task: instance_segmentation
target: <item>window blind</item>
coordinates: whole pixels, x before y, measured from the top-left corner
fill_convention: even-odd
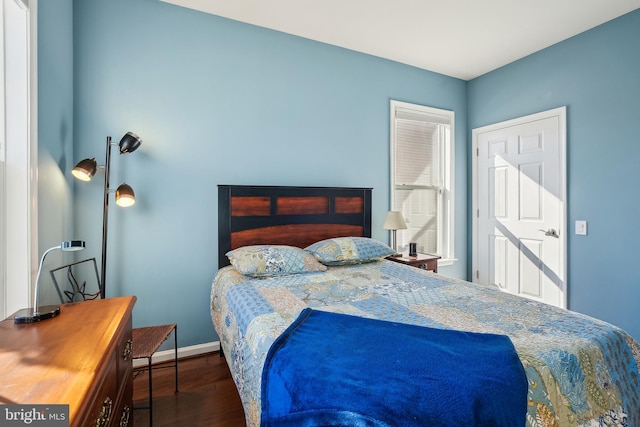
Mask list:
[[[437,124],[420,121],[401,119],[396,119],[396,154],[397,164],[402,166],[396,169],[396,186],[403,186],[440,187],[439,154],[439,125]]]

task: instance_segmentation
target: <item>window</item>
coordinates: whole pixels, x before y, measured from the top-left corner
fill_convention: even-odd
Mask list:
[[[36,105],[36,75],[31,69],[35,69],[36,47],[36,19],[37,0],[0,0],[0,93],[2,97],[0,115],[0,320],[18,309],[30,306],[30,277],[34,265],[32,260],[37,259],[37,249],[35,227],[36,216],[35,199],[37,184],[36,178],[37,156],[36,134],[37,122],[34,112]]]
[[[2,2],[0,5],[0,296],[3,300],[0,304],[0,320],[5,318],[7,309],[6,304],[6,253],[6,239],[5,234],[6,225],[5,202],[6,198],[5,189],[6,185],[5,180],[5,142],[6,138],[5,127],[5,114],[4,107],[6,103],[6,99],[5,95],[4,50],[5,39],[4,32],[4,5]]]
[[[417,243],[418,252],[438,255],[442,257],[440,265],[452,264],[454,258],[453,237],[453,146],[454,112],[395,101],[391,101],[391,210],[402,212],[408,228],[397,232],[398,251],[407,251],[409,242]]]

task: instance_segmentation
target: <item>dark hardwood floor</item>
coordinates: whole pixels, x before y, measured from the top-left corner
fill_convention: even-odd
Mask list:
[[[200,356],[179,360],[179,392],[175,394],[173,366],[154,365],[153,373],[154,427],[170,426],[175,427],[245,427],[244,413],[239,396],[225,360],[216,352]],[[148,406],[148,375],[146,371],[134,378],[134,407]],[[149,409],[135,409],[133,413],[134,426],[140,427],[149,426]]]

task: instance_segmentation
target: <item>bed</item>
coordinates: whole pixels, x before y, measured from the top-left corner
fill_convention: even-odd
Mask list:
[[[478,395],[485,403],[509,408],[521,405],[525,413],[522,421],[528,426],[640,426],[640,346],[624,331],[612,325],[584,315],[504,293],[494,287],[475,284],[386,260],[373,250],[372,255],[357,245],[377,245],[371,237],[371,188],[349,188],[242,186],[219,186],[219,270],[213,281],[211,293],[211,315],[225,356],[242,401],[248,426],[260,426],[264,408],[263,387],[267,380],[265,363],[271,364],[274,351],[297,323],[311,312],[336,314],[341,319],[365,319],[373,325],[411,326],[414,330],[508,339],[517,356],[524,380],[524,390],[516,403],[507,403],[517,393],[494,394],[479,389]],[[320,269],[306,258],[293,270],[282,269],[282,264],[271,265],[261,264],[257,274],[251,258],[264,261],[264,251],[310,247],[314,257],[326,269]],[[411,347],[391,352],[385,342],[375,342],[369,351],[366,365],[387,353],[405,355],[407,360],[425,365],[440,365],[415,356]],[[321,347],[315,340],[311,350],[320,352],[314,365],[326,370],[340,360],[343,349],[335,345]],[[332,263],[331,253],[325,260],[322,250],[336,241],[350,242],[352,251],[337,251],[347,262]],[[453,414],[439,425],[460,425]],[[410,425],[405,423],[365,423],[359,425]],[[496,376],[496,365],[485,373]],[[226,255],[232,250],[233,267]],[[413,425],[438,425],[419,421]],[[331,337],[325,336],[324,342],[332,344]],[[484,362],[489,366],[495,354]],[[468,421],[465,425],[481,425]],[[325,359],[325,352],[334,352]]]

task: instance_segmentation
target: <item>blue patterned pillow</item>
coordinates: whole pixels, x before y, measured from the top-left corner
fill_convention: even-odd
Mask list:
[[[334,238],[321,241],[308,246],[305,250],[313,254],[318,261],[325,265],[334,265],[353,264],[370,262],[378,260],[395,253],[393,249],[381,242],[370,238],[360,237],[343,237],[341,238]]]
[[[312,255],[300,248],[290,246],[276,245],[256,245],[252,246],[245,246],[231,251],[226,254],[233,266],[244,275],[253,276],[267,276],[283,274],[291,274],[322,271],[326,271],[327,267],[319,263]]]

